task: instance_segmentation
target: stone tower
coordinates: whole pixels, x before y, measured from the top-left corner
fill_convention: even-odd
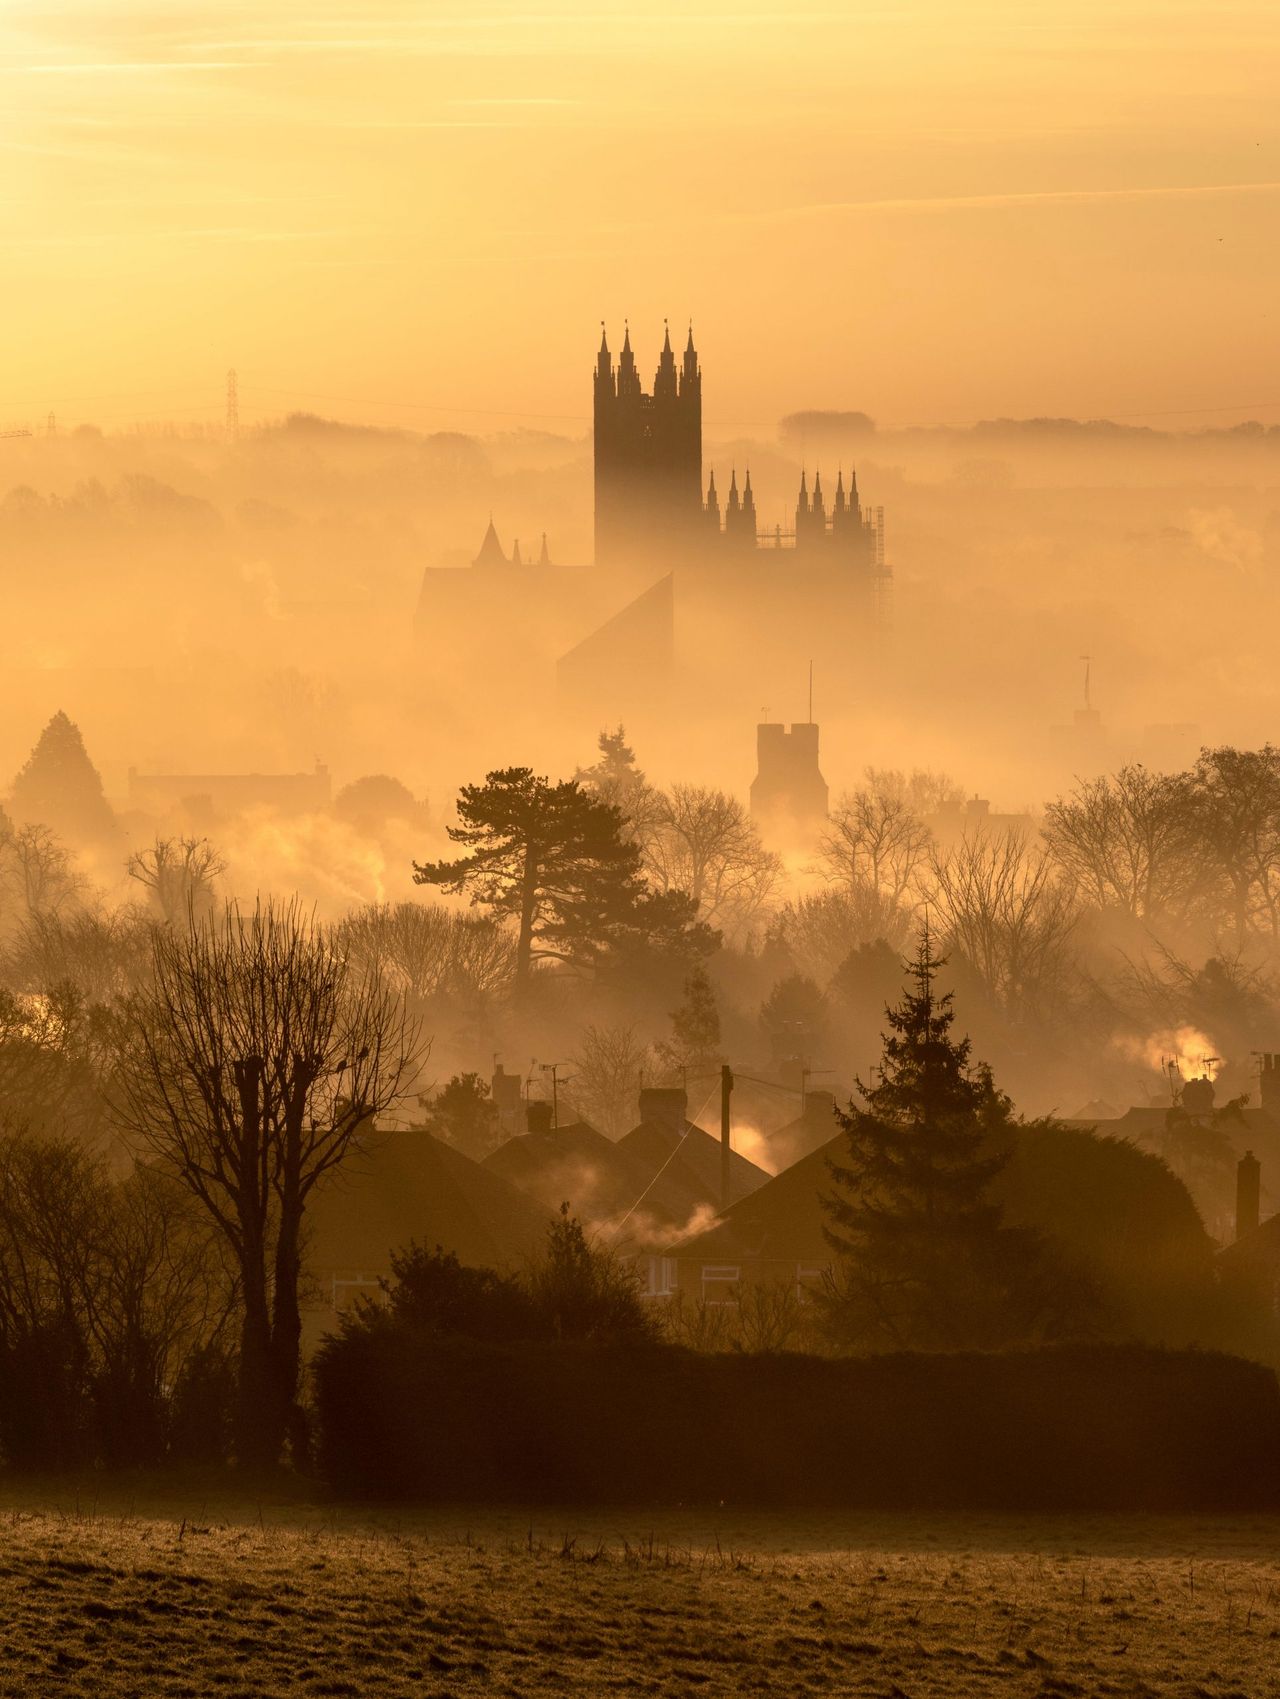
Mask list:
[[[594,378],[595,561],[604,568],[634,562],[669,567],[673,557],[694,548],[703,530],[701,373],[691,331],[678,367],[667,331],[651,394],[643,391],[627,329],[616,368],[603,333]]]

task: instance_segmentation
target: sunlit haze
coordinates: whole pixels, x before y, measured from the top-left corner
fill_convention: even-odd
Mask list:
[[[859,407],[885,425],[1042,414],[1190,422],[1280,417],[1274,279],[1280,241],[1280,116],[1273,7],[1157,0],[849,6],[560,4],[226,3],[9,0],[0,13],[0,215],[3,219],[5,350],[0,419],[217,419],[224,369],[237,367],[246,421],[302,406],[370,422],[491,429],[505,421],[585,431],[584,382],[598,320],[643,326],[646,362],[662,317],[695,323],[708,370],[707,429],[747,435],[797,407]]]

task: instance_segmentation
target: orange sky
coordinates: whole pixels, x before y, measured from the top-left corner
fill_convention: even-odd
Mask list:
[[[599,320],[630,316],[644,365],[655,357],[663,317],[694,318],[704,362],[709,429],[762,431],[794,407],[860,407],[886,424],[1042,413],[1136,417],[1178,427],[1280,415],[1276,282],[1280,245],[1280,17],[1274,5],[1145,0],[788,7],[721,0],[523,4],[452,0],[0,0],[0,209],[4,218],[0,425],[26,420],[218,419],[224,369],[238,367],[244,417],[272,416],[293,407],[424,427],[583,429]]]

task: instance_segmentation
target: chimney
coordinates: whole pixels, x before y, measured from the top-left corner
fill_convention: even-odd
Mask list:
[[[547,1133],[552,1132],[553,1114],[553,1105],[548,1101],[542,1099],[529,1101],[526,1106],[526,1117],[527,1129],[530,1134]]]
[[[507,1074],[500,1063],[496,1063],[491,1080],[491,1099],[504,1136],[510,1137],[520,1133],[522,1120],[522,1080],[518,1074]]]
[[[834,1134],[835,1095],[832,1091],[818,1090],[805,1090],[802,1115],[805,1122],[819,1126],[828,1126]]]
[[[1236,1229],[1235,1236],[1237,1242],[1247,1237],[1258,1229],[1260,1220],[1260,1164],[1251,1151],[1247,1151],[1237,1165]]]
[[[684,1136],[687,1119],[687,1094],[682,1088],[642,1088],[639,1094],[639,1115],[641,1123],[655,1123],[678,1138]]]
[[[1280,1056],[1275,1053],[1261,1053],[1260,1058],[1259,1087],[1260,1103],[1263,1108],[1280,1111]]]

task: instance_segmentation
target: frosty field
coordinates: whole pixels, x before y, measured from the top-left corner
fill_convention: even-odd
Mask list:
[[[208,1695],[634,1694],[1259,1694],[1280,1693],[1280,1526],[1274,1520],[781,1517],[714,1512],[369,1512],[302,1502],[250,1502],[194,1492],[133,1492],[118,1486],[94,1499],[92,1488],[9,1491],[0,1514],[0,1694]]]

